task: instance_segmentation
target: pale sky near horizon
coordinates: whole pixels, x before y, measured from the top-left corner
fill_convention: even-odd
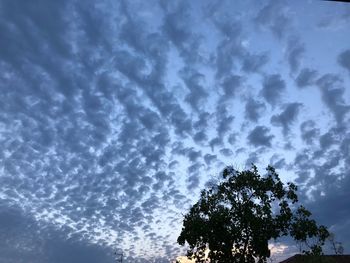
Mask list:
[[[324,1],[246,1],[197,1],[48,0],[0,0],[0,263],[34,262],[39,263],[107,263],[114,262],[113,250],[123,251],[126,262],[167,262],[185,253],[185,249],[175,243],[181,229],[183,215],[196,200],[201,189],[217,179],[220,172],[227,164],[243,170],[254,162],[263,174],[268,163],[275,166],[284,182],[293,181],[299,186],[300,201],[314,213],[315,219],[329,228],[343,244],[346,253],[350,253],[350,130],[350,4]],[[291,242],[281,240],[276,248],[281,258],[296,251]]]

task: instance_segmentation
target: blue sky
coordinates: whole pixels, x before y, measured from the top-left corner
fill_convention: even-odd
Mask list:
[[[300,199],[313,213],[319,222],[328,226],[349,253],[350,241],[350,211],[348,203],[350,196],[350,134],[349,130],[350,110],[350,5],[323,1],[101,1],[14,1],[0,1],[0,248],[0,262],[76,262],[113,262],[113,250],[118,249],[131,262],[168,262],[185,251],[175,243],[181,229],[183,215],[196,200],[201,189],[216,181],[221,170],[228,164],[243,170],[253,162],[262,170],[270,163],[277,168],[283,181],[294,181],[299,185]],[[280,241],[279,257],[296,251],[292,243]]]

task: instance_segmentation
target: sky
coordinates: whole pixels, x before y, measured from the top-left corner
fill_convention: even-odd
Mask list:
[[[113,251],[123,252],[125,262],[168,262],[185,253],[185,249],[175,243],[181,230],[183,216],[199,197],[200,191],[218,180],[221,171],[228,164],[240,170],[248,168],[255,162],[263,175],[266,165],[274,165],[284,182],[293,181],[299,186],[299,200],[311,211],[318,222],[327,226],[343,244],[346,253],[350,253],[350,55],[350,4],[324,1],[246,1],[189,1],[55,0],[12,1],[0,0],[0,263],[74,263],[114,263]],[[294,244],[282,240],[272,245],[276,257],[285,257],[297,251]]]

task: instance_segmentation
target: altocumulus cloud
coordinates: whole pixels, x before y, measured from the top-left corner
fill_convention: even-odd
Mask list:
[[[329,11],[349,13],[349,6],[329,3],[288,3],[244,1],[199,2],[177,1],[51,1],[37,0],[33,2],[14,0],[0,3],[0,238],[0,262],[113,262],[113,250],[123,251],[127,262],[167,262],[186,251],[175,244],[181,228],[182,216],[198,196],[200,190],[217,180],[216,174],[228,163],[243,167],[255,161],[260,168],[270,163],[280,169],[283,180],[295,180],[300,186],[301,196],[322,223],[327,224],[348,249],[350,245],[348,198],[350,153],[349,114],[350,108],[349,73],[349,36],[344,16],[329,17]],[[309,20],[307,31],[296,22]],[[325,41],[315,43],[312,39],[321,39]]]

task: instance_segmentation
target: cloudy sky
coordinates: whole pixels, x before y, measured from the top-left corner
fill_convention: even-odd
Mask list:
[[[350,253],[350,41],[350,4],[319,1],[165,1],[124,1],[108,0],[94,1],[0,0],[0,263],[32,262],[37,263],[113,263],[113,250],[123,251],[129,262],[167,262],[185,251],[175,243],[181,229],[183,215],[196,200],[201,189],[218,178],[218,173],[228,164],[242,170],[254,162],[263,170],[269,163],[276,167],[284,181],[295,181],[300,187],[300,200],[312,211],[319,222],[328,226],[343,244],[346,252]],[[275,250],[285,254],[294,248],[280,242]]]

